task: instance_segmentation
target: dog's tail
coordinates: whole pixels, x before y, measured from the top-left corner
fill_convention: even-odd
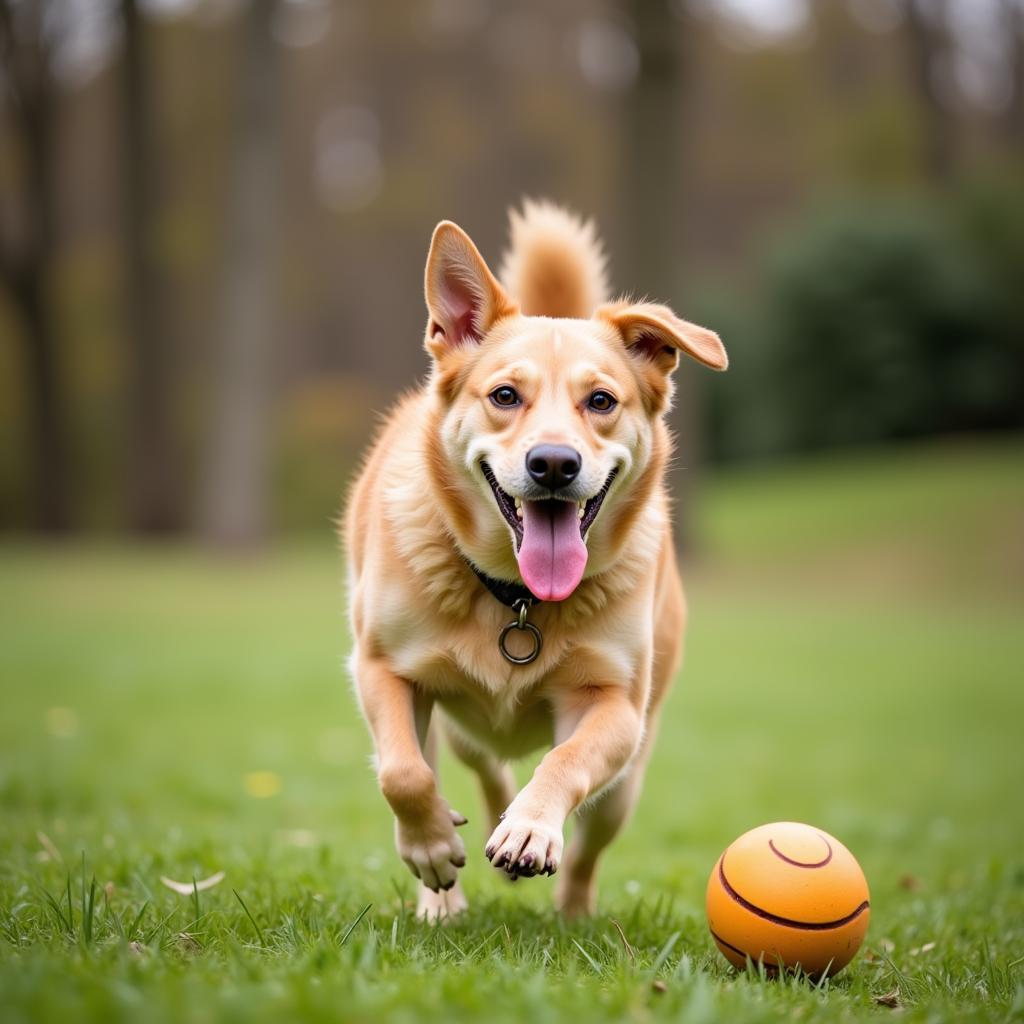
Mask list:
[[[510,210],[511,241],[503,259],[500,274],[503,285],[520,304],[525,315],[575,318],[589,318],[597,306],[608,300],[607,258],[592,221],[585,221],[551,202],[524,200],[522,211]]]

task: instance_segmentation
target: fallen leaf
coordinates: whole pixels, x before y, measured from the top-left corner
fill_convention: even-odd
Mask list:
[[[936,947],[936,943],[933,941],[926,943],[921,947],[921,952],[928,952]]]
[[[900,878],[898,883],[900,887],[908,891],[914,892],[922,888],[922,884],[919,878],[909,873],[904,875]]]
[[[652,982],[652,986],[653,991],[659,994],[663,994],[667,992],[667,985],[662,979],[657,979]]]
[[[168,888],[182,895],[192,895],[195,890],[202,892],[212,888],[221,882],[225,877],[225,872],[221,871],[204,879],[194,882],[180,882],[161,875],[159,880]]]
[[[193,953],[201,951],[202,947],[200,942],[188,932],[180,932],[177,936],[179,944],[184,951],[189,953]]]
[[[900,1008],[902,1005],[899,989],[897,988],[889,992],[881,995],[874,996],[874,1002],[879,1005],[891,1008]]]

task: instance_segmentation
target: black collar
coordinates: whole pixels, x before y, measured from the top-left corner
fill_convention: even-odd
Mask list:
[[[487,590],[500,602],[510,608],[514,608],[519,602],[525,601],[529,605],[541,603],[524,585],[513,581],[500,580],[488,575],[467,559],[467,563]]]

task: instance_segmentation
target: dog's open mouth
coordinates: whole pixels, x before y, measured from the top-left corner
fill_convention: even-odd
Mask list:
[[[587,560],[587,548],[583,538],[597,517],[618,470],[612,470],[599,492],[584,502],[555,499],[523,500],[515,498],[502,489],[489,465],[482,461],[481,469],[492,490],[498,507],[514,534],[516,555],[523,581],[538,599],[548,601],[562,601],[575,590],[583,576]]]

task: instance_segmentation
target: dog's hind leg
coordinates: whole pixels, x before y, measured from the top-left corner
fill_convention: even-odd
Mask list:
[[[474,771],[478,778],[488,820],[486,829],[491,830],[497,826],[500,817],[516,794],[516,782],[510,767],[492,754],[482,750],[467,740],[458,728],[449,721],[445,719],[445,733],[454,754],[462,763]]]
[[[417,916],[425,920],[434,922],[441,921],[454,916],[467,909],[468,904],[461,887],[461,881],[457,878],[453,887],[449,890],[432,891],[420,881],[417,902]],[[438,779],[438,727],[436,711],[423,742],[424,758]]]

